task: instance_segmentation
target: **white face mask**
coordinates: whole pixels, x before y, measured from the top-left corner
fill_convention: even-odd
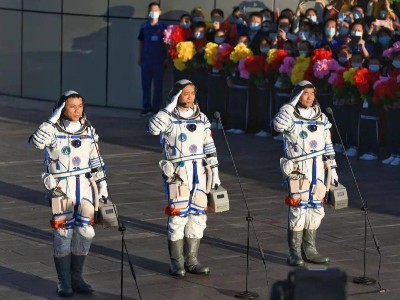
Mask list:
[[[151,19],[158,19],[160,15],[160,13],[156,11],[150,11],[149,16]]]
[[[317,23],[317,16],[315,15],[307,17],[312,21],[310,22]]]
[[[364,32],[358,31],[352,31],[351,34],[352,36],[361,37],[362,37],[363,33]]]
[[[326,28],[325,31],[326,36],[330,37],[334,37],[336,33],[336,29],[334,28]]]
[[[194,32],[194,34],[193,34],[195,39],[202,39],[204,37],[205,33],[206,32],[200,31],[196,31],[198,32]]]

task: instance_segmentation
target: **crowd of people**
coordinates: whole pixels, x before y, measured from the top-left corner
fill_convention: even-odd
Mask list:
[[[308,80],[314,83],[318,89],[317,96],[322,108],[332,107],[343,140],[342,144],[337,133],[333,135],[335,150],[365,160],[376,160],[379,156],[390,155],[383,163],[393,165],[400,165],[400,138],[396,131],[400,124],[400,90],[397,86],[400,79],[400,27],[398,6],[390,0],[348,1],[316,2],[323,7],[322,13],[313,8],[305,8],[305,2],[299,2],[296,11],[284,9],[279,12],[268,9],[246,13],[242,7],[235,7],[228,17],[220,8],[213,9],[210,14],[211,22],[206,22],[207,16],[202,8],[196,7],[190,13],[182,15],[178,24],[167,26],[160,21],[161,9],[158,3],[149,4],[149,20],[143,24],[139,36],[141,43],[141,52],[149,57],[141,60],[144,97],[143,115],[149,115],[158,111],[163,99],[157,93],[160,89],[160,74],[155,69],[161,70],[169,58],[174,64],[174,82],[186,77],[196,84],[199,104],[212,120],[212,107],[221,102],[223,120],[231,133],[258,132],[258,136],[276,135],[270,124],[272,117],[285,101],[276,96],[291,90],[296,83],[302,80]],[[244,107],[246,111],[234,112],[231,108],[238,97],[231,82],[237,82],[250,88],[265,87],[273,92],[263,100],[253,93],[246,93],[248,99],[241,99],[247,103]],[[257,101],[271,102],[269,116],[265,117],[259,112]],[[155,93],[151,105],[150,96],[151,78],[149,74],[154,74]],[[241,117],[246,119],[242,128],[235,128],[231,121]],[[257,126],[248,126],[252,119],[260,119]],[[215,128],[217,122],[211,122]]]

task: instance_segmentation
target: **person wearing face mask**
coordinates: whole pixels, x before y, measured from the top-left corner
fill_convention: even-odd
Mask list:
[[[299,55],[305,56],[306,57],[310,57],[313,48],[310,42],[308,41],[300,41],[298,45],[298,49]]]
[[[320,48],[323,44],[328,44],[334,53],[336,53],[343,43],[343,41],[337,38],[337,24],[336,20],[332,19],[328,19],[325,24],[324,35],[324,39],[316,43],[315,48]]]
[[[354,20],[363,21],[365,16],[363,7],[360,5],[354,5],[352,8],[351,12],[352,12]]]
[[[300,26],[297,34],[299,38],[301,41],[305,41],[309,39],[310,37],[311,28],[312,28],[311,24],[308,19],[303,19],[300,24]]]
[[[143,104],[141,115],[144,116],[148,116],[158,111],[162,101],[162,89],[164,66],[167,60],[167,50],[163,41],[164,31],[167,27],[165,23],[158,21],[161,13],[160,4],[153,2],[148,5],[148,12],[149,20],[141,24],[140,30],[138,38],[139,42],[138,63],[141,67],[142,87],[142,100]],[[152,83],[154,88],[152,97]]]
[[[246,16],[242,14],[240,7],[236,6],[235,8],[234,6],[232,13],[228,18],[229,21],[234,32],[234,36],[237,38],[244,34],[247,34],[248,30],[247,22],[246,20]]]
[[[367,8],[366,15],[373,18],[374,19],[378,19],[383,20],[390,19],[394,21],[396,20],[396,13],[391,9],[389,0],[379,1],[374,0],[370,0],[368,3]]]
[[[348,44],[352,53],[354,53],[361,52],[364,57],[367,58],[371,55],[374,55],[374,49],[373,45],[369,42],[365,41],[363,37],[364,29],[364,23],[360,21],[355,21],[352,25],[351,23],[350,32],[350,38]]]
[[[339,37],[342,41],[343,43],[347,43],[347,38],[349,33],[350,23],[345,21],[339,23],[339,28],[338,33]]]
[[[285,200],[285,204],[289,206],[287,238],[289,246],[289,255],[286,262],[292,266],[303,266],[305,261],[317,264],[329,264],[329,258],[317,252],[316,243],[317,232],[325,215],[323,206],[326,200],[326,193],[330,185],[338,181],[336,169],[335,153],[333,149],[330,132],[332,126],[327,117],[322,111],[316,99],[316,88],[311,82],[304,80],[297,83],[291,93],[290,102],[282,106],[273,121],[274,129],[284,134],[284,157],[280,159],[281,170],[287,182],[289,193]]]
[[[203,11],[204,10],[200,7],[196,7],[194,8],[193,8],[190,14],[192,22],[194,23],[201,22],[205,22],[205,17]]]
[[[391,32],[389,29],[385,28],[382,28],[377,32],[375,46],[375,51],[377,56],[381,56],[385,50],[391,47]]]
[[[257,12],[254,12],[250,14],[249,21],[249,29],[248,31],[249,43],[248,47],[252,50],[254,55],[259,55],[260,53],[260,41],[264,34],[261,30],[262,25],[262,17],[261,13]]]
[[[191,28],[192,26],[190,19],[190,16],[187,14],[183,14],[180,18],[180,23],[179,25],[183,28],[185,33],[184,34],[186,38],[190,37],[192,34]]]
[[[228,19],[224,20],[224,12],[220,9],[213,9],[210,14],[212,22],[212,26],[211,28],[207,30],[206,37],[207,35],[207,40],[210,41],[215,42],[215,35],[217,31],[221,30],[224,32],[225,38],[223,42],[230,43],[228,44],[234,45],[236,40],[237,40],[237,35],[236,28],[230,24],[229,20]],[[216,39],[221,41],[221,38]]]
[[[210,128],[210,123],[205,114],[201,112],[196,100],[196,87],[191,81],[184,79],[175,83],[169,94],[168,105],[149,120],[148,129],[151,135],[161,135],[162,139],[163,159],[159,162],[165,187],[167,191],[167,199],[168,203],[165,209],[168,219],[167,231],[168,235],[168,247],[170,259],[169,273],[173,276],[184,276],[186,272],[201,275],[207,275],[211,272],[209,268],[200,264],[198,257],[200,244],[207,221],[207,195],[212,189],[216,189],[221,183],[219,178],[217,153]]]
[[[317,11],[315,9],[311,8],[310,8],[306,10],[305,14],[306,18],[308,18],[311,22],[313,25],[317,25],[319,23],[318,20],[317,15]]]
[[[281,15],[278,19],[277,22],[278,30],[276,36],[272,42],[273,46],[279,49],[282,49],[284,43],[287,39],[287,35],[290,31],[291,27],[291,24],[289,18]]]
[[[379,146],[379,114],[377,105],[373,103],[369,100],[365,99],[363,102],[362,109],[360,113],[359,134],[359,149],[362,154],[358,159],[369,161],[377,160],[378,156]],[[381,64],[380,60],[376,57],[371,56],[368,60],[368,69],[376,74],[376,78],[379,78],[380,74]]]
[[[43,182],[47,191],[47,195],[51,208],[52,218],[50,222],[53,229],[53,256],[58,277],[57,290],[58,295],[62,297],[71,297],[74,293],[88,294],[94,291],[92,287],[84,281],[82,276],[85,262],[93,239],[95,235],[94,224],[97,219],[99,202],[102,197],[108,198],[108,193],[104,163],[98,148],[98,136],[85,115],[85,101],[78,92],[71,90],[61,95],[54,108],[52,116],[45,122],[41,124],[29,140],[37,148],[45,152],[46,173],[42,173]]]

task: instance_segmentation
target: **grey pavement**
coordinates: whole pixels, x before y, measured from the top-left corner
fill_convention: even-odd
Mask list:
[[[100,136],[100,148],[108,167],[108,181],[112,196],[118,207],[120,217],[126,227],[125,240],[143,299],[233,299],[236,292],[245,291],[247,225],[246,220],[246,207],[221,130],[213,133],[219,155],[221,180],[230,197],[230,212],[208,215],[208,225],[200,250],[200,258],[203,264],[211,267],[211,275],[207,277],[189,275],[182,278],[173,278],[168,275],[168,257],[166,233],[165,199],[158,163],[161,157],[159,139],[146,133],[146,119],[140,119],[138,111],[87,107],[86,112]],[[49,225],[50,212],[39,177],[43,169],[41,152],[26,145],[27,139],[37,126],[49,116],[54,103],[36,101],[0,96],[0,299],[56,299],[56,274],[52,258],[52,231]],[[361,202],[348,165],[342,155],[337,155],[339,180],[349,189],[349,207],[341,210],[326,208],[326,216],[320,228],[317,243],[320,252],[331,257],[331,268],[338,268],[347,273],[346,291],[349,299],[400,299],[400,178],[400,167],[384,166],[378,161],[370,162],[350,159],[360,189],[369,206],[369,218],[381,252],[380,285],[388,291],[380,294],[378,285],[365,286],[352,283],[353,278],[363,275],[364,212],[360,210]],[[279,158],[282,152],[281,143],[270,138],[260,138],[253,135],[227,135],[237,166],[248,204],[254,218],[253,224],[256,234],[251,230],[248,289],[259,294],[259,299],[268,299],[272,284],[278,280],[284,280],[293,268],[286,265],[287,248],[286,233],[287,208],[284,204],[285,191],[279,167]],[[120,299],[121,249],[121,234],[115,229],[103,229],[98,226],[85,271],[85,277],[97,291],[91,296],[74,295],[73,299]],[[379,256],[370,229],[367,230],[366,275],[378,279]],[[124,299],[140,299],[125,256],[123,276]],[[256,236],[266,256],[266,271],[258,249]]]

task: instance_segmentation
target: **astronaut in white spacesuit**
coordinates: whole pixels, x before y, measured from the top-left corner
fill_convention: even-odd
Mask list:
[[[32,142],[36,148],[44,150],[47,169],[42,175],[43,182],[48,192],[48,197],[52,210],[51,226],[54,230],[54,238],[53,243],[54,259],[59,281],[57,287],[57,291],[60,296],[71,296],[73,292],[82,293],[93,293],[93,288],[83,280],[82,275],[85,259],[89,251],[92,240],[95,235],[93,226],[97,213],[100,197],[108,197],[107,187],[103,161],[99,153],[97,144],[98,138],[93,127],[89,123],[84,112],[84,101],[81,95],[74,91],[68,91],[62,95],[56,104],[53,113],[49,120],[41,124],[31,137]]]
[[[206,227],[207,194],[211,188],[216,188],[221,184],[218,174],[218,162],[216,150],[211,133],[209,120],[200,110],[195,99],[196,93],[196,87],[191,81],[183,79],[175,83],[169,95],[169,103],[166,108],[161,110],[149,120],[149,132],[154,135],[161,135],[163,151],[163,159],[159,164],[163,172],[163,177],[165,182],[168,204],[165,211],[168,216],[168,246],[171,263],[169,273],[174,276],[184,276],[186,272],[197,274],[209,274],[209,268],[201,265],[198,260],[198,254],[200,242]]]
[[[335,153],[333,149],[330,133],[331,124],[325,114],[322,113],[316,98],[316,89],[311,82],[303,80],[296,84],[293,90],[290,103],[283,105],[275,117],[273,122],[275,130],[284,134],[284,147],[285,157],[280,160],[281,170],[288,182],[289,194],[285,201],[289,205],[288,226],[288,241],[290,253],[287,261],[289,265],[296,266],[305,265],[302,256],[302,249],[305,261],[320,264],[329,263],[329,258],[319,254],[315,245],[317,231],[325,214],[323,206],[330,183],[337,183],[336,162],[334,158]]]

